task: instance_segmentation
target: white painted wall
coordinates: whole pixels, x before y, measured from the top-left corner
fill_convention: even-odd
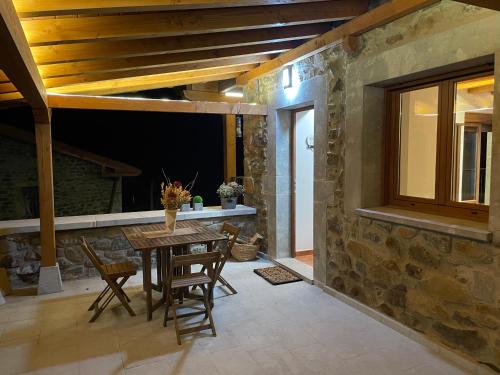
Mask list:
[[[313,197],[314,175],[314,148],[307,148],[307,143],[313,144],[314,136],[314,109],[295,113],[295,136],[294,138],[295,158],[295,248],[296,252],[313,249]]]

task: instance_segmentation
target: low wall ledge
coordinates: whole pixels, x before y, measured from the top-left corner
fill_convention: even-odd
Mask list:
[[[362,217],[399,224],[451,235],[465,238],[483,242],[490,242],[492,239],[492,234],[488,229],[488,224],[474,221],[441,216],[402,209],[388,206],[383,207],[365,208],[359,208],[355,210],[355,213]]]
[[[155,211],[131,212],[80,216],[57,217],[55,220],[56,231],[118,226],[126,225],[159,223],[164,221],[165,214],[164,210],[159,210]],[[223,209],[219,206],[210,207],[206,207],[201,211],[196,211],[178,212],[177,219],[178,221],[239,216],[252,215],[256,215],[256,209],[243,205],[239,205],[234,209]],[[0,221],[0,236],[14,234],[39,232],[40,226],[39,219],[28,219],[24,220],[20,220]]]

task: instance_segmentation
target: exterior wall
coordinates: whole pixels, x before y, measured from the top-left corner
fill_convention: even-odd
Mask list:
[[[257,208],[257,215],[256,230],[267,239],[267,200],[264,198],[265,194],[264,182],[268,173],[267,166],[267,151],[268,139],[266,118],[263,116],[244,116],[243,136],[244,150],[244,176],[253,178],[255,192],[252,194],[245,194],[245,205]],[[263,250],[267,250],[267,243],[264,243]]]
[[[445,0],[436,5],[415,13],[363,35],[360,50],[350,56],[337,46],[295,64],[303,85],[313,77],[324,76],[327,82],[328,124],[327,179],[331,182],[327,207],[325,231],[327,237],[325,262],[315,262],[315,269],[320,268],[326,272],[325,284],[464,354],[500,372],[500,249],[493,243],[484,243],[416,228],[362,218],[353,213],[356,208],[372,207],[383,204],[382,192],[384,95],[383,85],[431,70],[438,72],[441,67],[491,55],[500,50],[500,40],[492,35],[500,35],[500,13]],[[274,73],[250,83],[245,90],[247,100],[270,104],[284,92],[279,85],[279,73]],[[491,231],[496,232],[494,224],[500,222],[500,217],[495,200],[500,191],[492,181]],[[494,154],[499,155],[500,145],[497,140],[498,108],[494,110]],[[274,187],[261,198],[272,204],[270,197]],[[279,116],[271,111],[269,118]],[[497,89],[499,79],[497,62]],[[493,164],[492,169],[500,167]]]
[[[134,251],[123,234],[119,226],[88,229],[71,230],[56,232],[56,242],[57,260],[60,267],[62,280],[72,280],[97,276],[97,272],[80,247],[80,237],[85,236],[104,263],[111,263],[131,261],[141,267],[142,261],[140,253]],[[19,234],[0,237],[0,267],[7,268],[13,289],[32,285],[19,279],[15,272],[20,267],[38,267],[40,256],[40,240],[39,233],[31,233],[27,234]],[[255,233],[255,215],[250,216],[238,216],[199,220],[202,224],[218,232],[224,222],[228,222],[241,228],[241,236],[249,238]],[[32,283],[38,282],[35,277]]]
[[[65,216],[107,213],[114,179],[101,176],[101,167],[95,164],[54,152],[53,158],[54,168],[55,212],[56,216]],[[27,217],[22,190],[23,187],[34,187],[38,185],[37,178],[36,149],[34,145],[20,142],[4,137],[0,137],[0,220],[7,220],[22,219]],[[112,212],[121,212],[121,178],[117,186]]]

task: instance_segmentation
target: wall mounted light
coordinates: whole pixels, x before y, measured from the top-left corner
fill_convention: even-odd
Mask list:
[[[228,97],[242,98],[244,96],[243,92],[235,91],[229,91],[224,93],[225,96]]]
[[[284,90],[293,86],[292,67],[292,65],[288,65],[290,66],[285,66],[282,72],[282,83]]]

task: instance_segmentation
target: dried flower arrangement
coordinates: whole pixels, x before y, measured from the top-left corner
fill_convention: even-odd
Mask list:
[[[198,172],[194,179],[184,187],[180,181],[175,181],[172,183],[169,178],[164,175],[166,182],[161,182],[161,202],[164,208],[168,210],[176,210],[184,204],[189,204],[191,200],[191,191],[198,175]]]

